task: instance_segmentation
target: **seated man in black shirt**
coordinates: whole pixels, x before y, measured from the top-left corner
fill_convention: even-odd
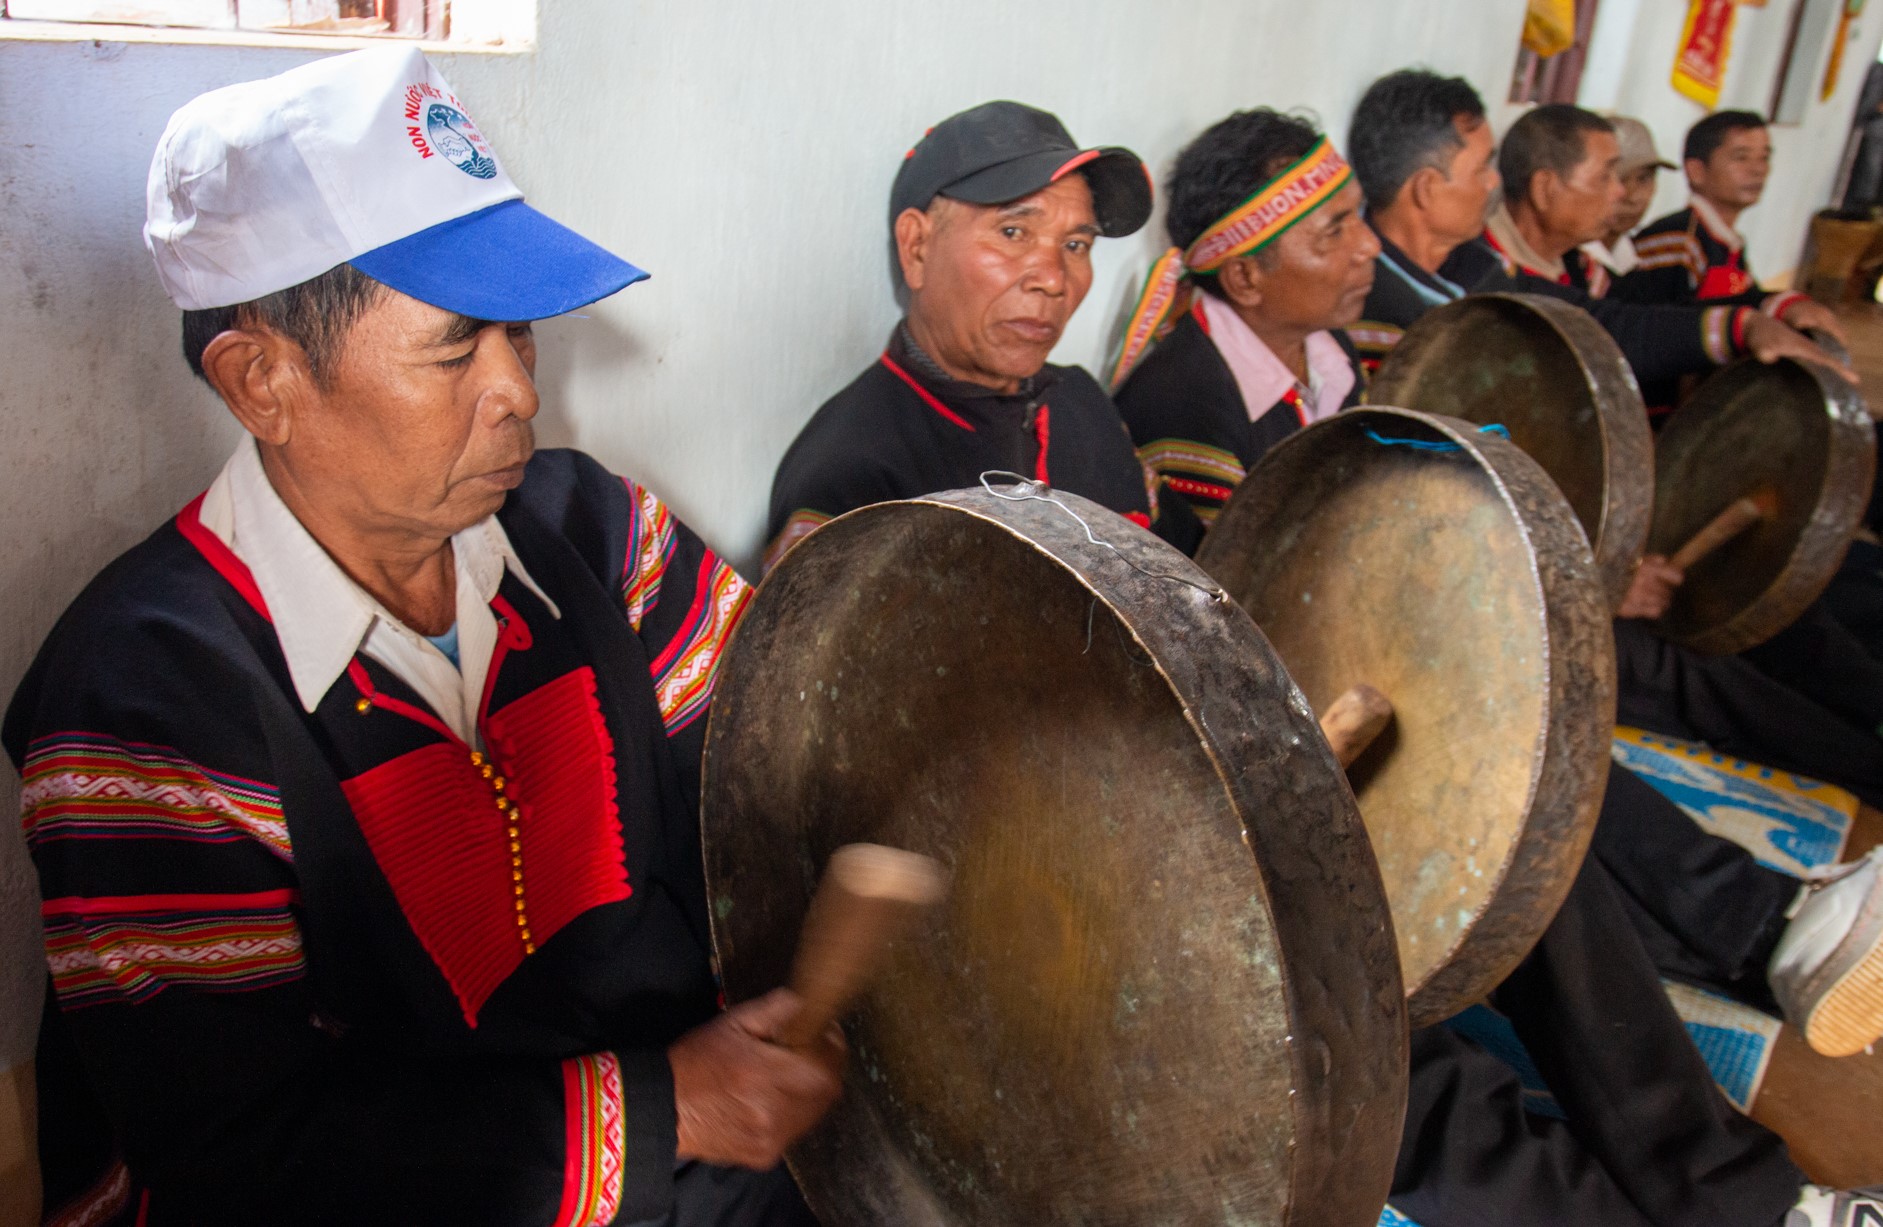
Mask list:
[[[1017,473],[1088,498],[1184,544],[1201,534],[1187,507],[1175,503],[1166,515],[1110,399],[1084,369],[1050,365],[1046,359],[1092,284],[1091,248],[1096,238],[1128,235],[1143,225],[1151,210],[1151,184],[1139,159],[1125,148],[1080,149],[1054,115],[1015,102],[991,102],[952,117],[933,128],[905,159],[891,191],[890,221],[908,308],[881,357],[817,411],[784,456],[774,480],[765,564],[767,571],[795,541],[828,519],[868,504],[975,485],[989,470]]]
[[[1691,194],[1690,206],[1649,223],[1635,238],[1639,266],[1615,281],[1612,293],[1622,300],[1645,303],[1728,303],[1754,307],[1799,329],[1822,329],[1844,342],[1844,328],[1832,311],[1799,292],[1764,292],[1752,271],[1745,252],[1746,241],[1735,226],[1741,214],[1758,203],[1770,171],[1772,146],[1764,118],[1750,111],[1719,111],[1704,118],[1690,128],[1683,145],[1683,167]]]
[[[1209,524],[1245,474],[1269,448],[1302,427],[1359,401],[1366,383],[1343,327],[1356,321],[1371,286],[1378,243],[1361,216],[1361,194],[1344,159],[1310,123],[1265,108],[1231,114],[1186,148],[1170,181],[1167,226],[1174,247],[1154,267],[1112,370],[1118,404],[1147,464]]]
[[[49,994],[37,1058],[40,1149],[48,1223],[212,1227],[613,1227],[619,1223],[774,1227],[814,1223],[778,1160],[840,1094],[844,1047],[835,1029],[802,1052],[769,1041],[799,1007],[788,992],[718,1009],[696,799],[719,655],[747,605],[746,584],[650,492],[578,452],[534,447],[536,341],[531,323],[607,297],[646,274],[530,209],[434,66],[408,44],[328,58],[199,96],[174,115],[155,153],[145,239],[181,317],[184,355],[240,425],[240,444],[210,488],[102,572],[59,620],[10,703],[0,739],[23,780],[23,823],[43,894]],[[401,119],[408,99],[451,99],[429,137]]]

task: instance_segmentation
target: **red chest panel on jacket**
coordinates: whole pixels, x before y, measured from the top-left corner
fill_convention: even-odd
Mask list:
[[[614,748],[597,699],[594,673],[585,665],[488,714],[482,727],[488,754],[474,757],[462,743],[441,741],[410,752],[344,782],[343,788],[371,850],[410,925],[454,991],[470,1027],[487,999],[527,956],[584,911],[630,897],[617,807]]]
[[[1708,268],[1697,290],[1697,298],[1704,300],[1739,296],[1753,287],[1752,277],[1738,264],[1713,265]]]

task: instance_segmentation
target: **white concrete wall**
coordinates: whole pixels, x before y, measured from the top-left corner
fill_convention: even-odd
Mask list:
[[[810,411],[876,355],[895,316],[885,261],[886,193],[903,151],[937,118],[992,97],[1014,97],[1056,110],[1082,141],[1134,146],[1161,174],[1183,140],[1231,109],[1260,103],[1313,108],[1341,134],[1353,101],[1376,74],[1415,62],[1472,78],[1494,104],[1506,91],[1522,16],[1522,0],[1198,1],[1152,9],[1126,0],[958,0],[948,5],[882,0],[679,6],[634,0],[556,0],[542,4],[539,50],[524,56],[451,56],[444,68],[535,203],[653,271],[654,279],[585,314],[543,326],[544,442],[576,444],[653,485],[711,542],[744,564],[756,556],[773,465]],[[0,42],[0,512],[0,697],[8,694],[55,617],[88,577],[207,484],[234,440],[235,428],[178,357],[176,314],[160,294],[138,236],[148,155],[171,109],[198,91],[301,63],[307,52],[224,48]],[[33,893],[14,827],[0,828],[0,1069],[28,1053],[41,976]],[[1766,268],[1787,266],[1800,218],[1823,196],[1842,121],[1827,107],[1809,140],[1786,140],[1780,162],[1802,184],[1799,201],[1761,209],[1757,256]],[[1061,347],[1061,360],[1097,363],[1108,317],[1160,243],[1149,234],[1101,245],[1094,293]],[[1687,118],[1662,92],[1675,34],[1661,29],[1676,0],[1644,0],[1644,37],[1627,81],[1667,143]],[[1883,6],[1871,5],[1859,64],[1874,52]],[[0,771],[0,813],[15,808],[16,780]]]
[[[1829,55],[1830,34],[1804,49],[1799,59],[1810,84],[1810,103],[1802,124],[1773,126],[1773,174],[1764,200],[1740,221],[1748,239],[1751,268],[1768,283],[1787,278],[1798,263],[1812,214],[1827,204],[1839,170],[1851,117],[1867,70],[1883,37],[1883,5],[1871,4],[1857,23],[1847,46],[1838,86],[1830,101],[1819,102],[1819,88]],[[1597,17],[1590,68],[1583,81],[1580,103],[1599,109],[1612,109],[1641,118],[1653,131],[1661,154],[1677,164],[1687,129],[1707,111],[1673,90],[1669,83],[1675,48],[1682,30],[1687,4],[1671,0],[1604,0]],[[1763,7],[1740,7],[1736,20],[1733,48],[1720,107],[1768,112],[1793,4],[1788,0],[1771,0]],[[1687,195],[1683,173],[1662,172],[1649,219],[1685,206]],[[1838,0],[1811,0],[1835,10]]]

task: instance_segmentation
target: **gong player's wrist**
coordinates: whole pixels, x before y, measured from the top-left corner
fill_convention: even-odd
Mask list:
[[[1797,308],[1812,301],[1809,296],[1797,291],[1785,291],[1769,296],[1762,305],[1762,310],[1774,318],[1787,323],[1793,322],[1787,317]]]
[[[1734,354],[1742,356],[1751,352],[1753,341],[1752,334],[1760,325],[1758,312],[1749,307],[1738,307],[1733,313],[1729,322],[1731,345]]]

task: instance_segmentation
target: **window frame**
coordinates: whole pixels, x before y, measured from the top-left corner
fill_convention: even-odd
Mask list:
[[[535,50],[539,0],[0,0],[0,41],[77,41],[299,48],[334,51],[380,46],[389,41],[415,43],[426,52],[518,54]],[[388,26],[379,30],[358,28],[359,18],[348,10],[369,9]],[[462,13],[473,36],[454,35],[448,13]],[[173,15],[189,24],[158,24]],[[297,18],[319,24],[293,24]]]

